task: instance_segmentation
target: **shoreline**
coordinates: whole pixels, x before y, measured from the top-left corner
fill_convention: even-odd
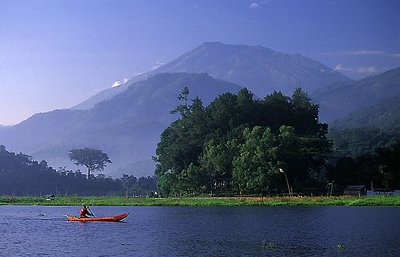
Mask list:
[[[156,198],[113,196],[55,196],[54,198],[38,197],[6,196],[0,196],[0,205],[27,205],[50,206],[77,206],[85,204],[92,206],[400,206],[400,195],[376,195],[372,196],[364,196],[360,197],[348,196],[331,196],[333,197],[321,196],[291,197],[178,197]]]

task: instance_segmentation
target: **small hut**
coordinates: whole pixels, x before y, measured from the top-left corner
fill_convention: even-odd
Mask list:
[[[367,195],[367,189],[366,185],[348,185],[344,190],[344,195],[353,196],[359,196]]]

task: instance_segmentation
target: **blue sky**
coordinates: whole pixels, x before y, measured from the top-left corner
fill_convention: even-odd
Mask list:
[[[355,79],[376,74],[400,65],[400,1],[378,0],[326,0],[221,0],[217,1],[173,0],[98,0],[94,1],[68,0],[35,0],[28,1],[0,0],[0,124],[6,125],[18,123],[35,113],[70,107],[111,86],[116,82],[150,70],[159,65],[167,62],[205,42],[216,41],[231,44],[261,45],[277,51],[289,53],[299,53],[319,61]]]

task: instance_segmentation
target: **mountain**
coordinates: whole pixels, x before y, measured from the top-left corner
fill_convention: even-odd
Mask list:
[[[217,43],[204,43],[195,49],[152,71],[130,79],[127,83],[119,87],[106,90],[69,110],[56,110],[51,112],[37,114],[15,126],[0,129],[0,144],[4,144],[9,150],[31,154],[37,160],[45,159],[53,167],[65,166],[76,169],[67,158],[68,151],[74,148],[88,147],[97,148],[107,152],[113,162],[108,169],[114,177],[125,173],[140,176],[153,174],[154,164],[150,158],[154,153],[161,133],[175,117],[168,112],[179,104],[177,97],[184,86],[189,86],[192,98],[197,95],[207,104],[220,94],[226,92],[236,92],[244,85],[261,98],[276,89],[290,95],[294,88],[300,86],[309,92],[336,82],[351,82],[350,79],[320,63],[298,54],[293,55],[276,52],[262,46],[228,45]]]
[[[220,94],[226,92],[236,93],[241,88],[233,83],[215,79],[206,74],[193,74],[179,73],[175,74],[163,73],[154,76],[146,80],[137,82],[127,87],[124,93],[117,95],[108,100],[98,103],[94,108],[87,110],[57,110],[50,112],[37,114],[15,126],[0,129],[0,143],[15,152],[23,152],[31,155],[37,160],[45,160],[52,166],[56,168],[63,166],[76,170],[76,167],[67,159],[68,151],[74,148],[90,147],[103,150],[108,154],[113,163],[106,168],[107,174],[118,177],[124,173],[139,176],[153,175],[154,169],[154,164],[150,157],[154,154],[161,133],[176,116],[169,114],[171,110],[180,103],[176,97],[186,85],[190,90],[190,97],[199,96],[206,105]]]
[[[316,61],[298,54],[293,55],[277,52],[265,47],[259,46],[235,45],[227,45],[220,43],[205,43],[197,48],[166,64],[158,68],[155,72],[204,72],[209,74],[214,77],[248,87],[251,91],[260,96],[263,96],[274,91],[281,91],[286,94],[291,94],[295,88],[301,86],[305,91],[310,92],[338,81],[352,81],[343,75]]]
[[[342,118],[332,121],[332,127],[340,129],[359,128],[365,127],[374,128],[388,129],[393,128],[400,128],[400,93],[395,95],[384,99],[372,106],[367,107],[349,114]]]
[[[130,83],[126,84],[116,87],[109,88],[102,91],[85,100],[81,103],[70,108],[70,109],[79,110],[87,110],[93,108],[97,103],[110,99],[114,96],[118,94],[123,93],[129,86],[127,85],[132,83],[128,82]]]
[[[329,87],[315,91],[311,96],[314,101],[320,105],[320,116],[325,121],[331,122],[331,121],[367,107],[377,104],[385,99],[397,94],[400,93],[400,67],[375,76],[371,76],[361,80],[350,82],[335,83]]]
[[[210,42],[201,45],[193,50],[188,52],[177,58],[154,70],[130,79],[128,85],[137,81],[146,79],[158,73],[175,73],[179,72],[194,73],[206,73],[215,78],[220,79],[240,85],[245,86],[254,93],[260,96],[263,96],[274,91],[281,91],[285,94],[290,95],[296,87],[301,86],[305,91],[310,92],[327,86],[335,82],[351,82],[352,80],[345,76],[316,61],[298,54],[288,54],[277,52],[265,47],[259,46],[237,45],[228,45],[216,42]],[[76,109],[87,109],[92,107],[97,103],[101,101],[106,100],[126,89],[126,85],[120,87],[108,89],[93,97],[74,107]]]

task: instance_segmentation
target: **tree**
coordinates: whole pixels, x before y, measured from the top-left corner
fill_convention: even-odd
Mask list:
[[[345,185],[354,184],[358,184],[359,182],[359,169],[356,160],[350,157],[343,157],[339,159],[334,167],[328,167],[328,172],[327,176],[329,181],[330,181],[334,180],[336,184]]]
[[[182,89],[181,93],[178,96],[178,100],[183,101],[184,103],[179,105],[172,110],[170,111],[172,115],[173,114],[179,113],[182,116],[180,117],[185,117],[189,109],[188,104],[188,99],[190,92],[189,88],[186,86]]]
[[[207,121],[202,101],[197,97],[192,100],[190,105],[187,104],[188,90],[186,86],[177,99],[186,101],[184,105],[180,105],[174,109],[173,113],[179,112],[181,117],[170,125],[161,135],[161,140],[158,145],[156,150],[156,154],[153,158],[156,162],[156,175],[160,178],[158,182],[162,193],[165,195],[182,191],[180,187],[181,183],[188,177],[180,174],[187,169],[191,163],[194,165],[189,171],[191,177],[195,166],[198,166],[199,157],[203,150],[203,141],[208,132]],[[166,186],[173,186],[169,189],[166,189]],[[179,182],[178,184],[174,182]]]
[[[300,135],[296,134],[294,127],[282,125],[279,130],[278,160],[285,166],[279,168],[283,168],[288,176],[291,185],[300,189],[303,187],[318,186],[322,179],[319,172],[325,164],[328,154],[332,152],[332,145],[330,141],[326,139],[323,131],[312,134],[304,134]]]
[[[210,140],[205,143],[203,153],[200,158],[200,164],[206,172],[208,181],[207,182],[208,186],[212,193],[213,189],[217,188],[224,190],[230,187],[230,181],[232,177],[232,173],[233,165],[232,167],[233,158],[238,155],[239,147],[239,140],[235,138],[231,139],[223,139],[218,142],[218,140]]]
[[[378,148],[376,152],[377,152],[377,158],[383,174],[383,181],[386,188],[396,188],[400,186],[400,158],[399,160],[400,152],[400,140],[397,143],[389,147],[385,148]]]
[[[237,94],[237,107],[238,115],[237,119],[238,119],[237,123],[240,124],[246,124],[253,123],[257,114],[257,113],[255,109],[255,104],[253,98],[253,94],[246,88],[242,88]]]
[[[99,170],[103,171],[106,166],[107,163],[112,163],[107,154],[102,152],[103,151],[91,148],[86,148],[82,149],[74,149],[70,150],[68,156],[71,161],[75,161],[75,164],[79,166],[80,165],[85,166],[87,169],[87,177],[89,180],[90,174],[90,173],[94,171]]]
[[[273,132],[276,133],[282,125],[293,125],[293,109],[289,97],[285,96],[280,92],[274,92],[267,96],[261,101],[258,102],[257,119],[257,125],[263,126],[270,127]]]
[[[248,128],[244,129],[243,134],[246,141],[240,147],[239,155],[234,158],[233,163],[233,179],[234,185],[241,194],[245,192],[252,193],[259,193],[265,190],[268,190],[275,186],[274,180],[277,174],[276,161],[276,154],[277,150],[275,137],[269,128],[258,126],[256,126],[252,129]]]
[[[191,193],[189,194],[201,193],[203,188],[204,190],[205,188],[206,181],[206,176],[201,168],[191,163],[188,167],[188,168],[184,170],[179,174],[177,186],[179,191],[179,193]]]
[[[237,96],[231,93],[224,93],[219,96],[215,99],[207,106],[206,111],[207,115],[209,118],[209,123],[208,125],[213,132],[217,136],[222,136],[232,129],[242,124],[238,121],[238,114],[239,112],[237,106]]]

